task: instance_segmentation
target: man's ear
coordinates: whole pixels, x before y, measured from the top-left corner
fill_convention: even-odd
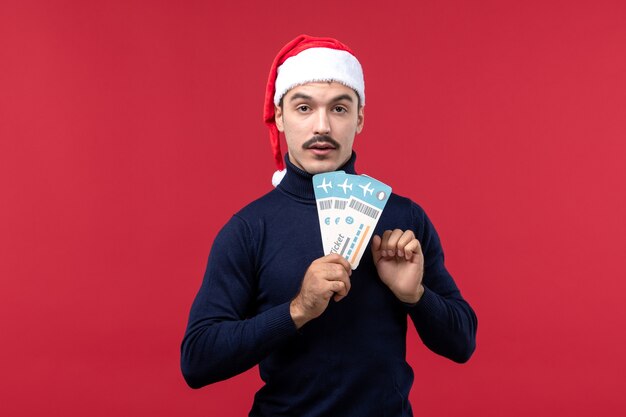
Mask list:
[[[284,132],[283,117],[282,107],[278,106],[275,106],[275,123],[279,132]]]
[[[364,124],[364,107],[362,106],[360,106],[358,111],[357,126],[356,133],[360,133],[362,131]]]

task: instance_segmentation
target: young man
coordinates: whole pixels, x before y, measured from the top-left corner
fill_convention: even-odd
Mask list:
[[[196,388],[231,377],[258,364],[264,385],[256,395],[250,416],[412,416],[408,396],[414,377],[406,358],[407,317],[412,321],[423,343],[434,352],[457,362],[467,362],[475,347],[476,317],[444,266],[442,249],[436,231],[422,209],[408,199],[392,194],[379,220],[369,249],[354,272],[344,258],[334,253],[324,257],[312,179],[313,174],[339,170],[355,175],[354,137],[363,129],[365,97],[361,66],[348,47],[333,39],[301,35],[285,46],[277,55],[271,70],[266,94],[265,115],[279,172],[274,177],[275,189],[236,213],[217,236],[210,254],[204,280],[193,304],[181,352],[182,373],[190,386]],[[278,137],[279,131],[285,134],[288,151],[283,164]]]

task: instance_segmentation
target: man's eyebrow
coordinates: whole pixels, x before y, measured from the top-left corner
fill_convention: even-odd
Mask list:
[[[299,99],[311,100],[312,98],[312,97],[302,93],[295,93],[289,100],[289,101],[293,101]]]
[[[345,94],[338,96],[333,99],[332,102],[337,102],[339,101],[346,100],[350,102],[354,102],[353,101],[352,97],[348,94]]]

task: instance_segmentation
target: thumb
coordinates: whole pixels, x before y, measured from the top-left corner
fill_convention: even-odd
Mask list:
[[[376,235],[375,234],[372,238],[372,240],[371,249],[374,262],[375,266],[376,265],[382,256],[381,257],[380,251],[381,243],[382,241],[380,236]]]

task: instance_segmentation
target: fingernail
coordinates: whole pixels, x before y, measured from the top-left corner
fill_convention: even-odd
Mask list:
[[[403,257],[404,255],[405,254],[401,251],[398,251],[398,255],[399,257]]]
[[[387,255],[386,251],[384,250],[381,251],[381,256],[384,257],[388,256]]]

